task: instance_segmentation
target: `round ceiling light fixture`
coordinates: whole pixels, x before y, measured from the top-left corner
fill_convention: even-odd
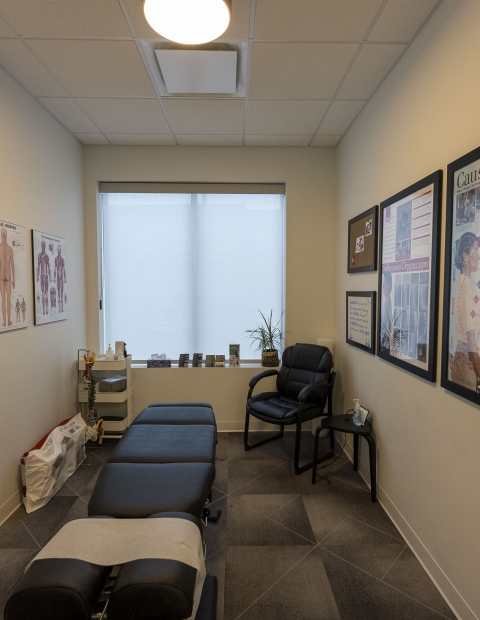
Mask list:
[[[227,29],[231,17],[230,0],[144,0],[143,8],[146,19],[152,28],[162,36],[172,41],[187,45],[207,43],[219,37]]]

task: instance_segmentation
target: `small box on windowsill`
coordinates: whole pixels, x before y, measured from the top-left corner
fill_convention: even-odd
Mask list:
[[[170,368],[171,366],[171,358],[168,358],[164,359],[147,359],[147,368]]]

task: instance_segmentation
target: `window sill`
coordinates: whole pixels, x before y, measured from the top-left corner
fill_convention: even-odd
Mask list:
[[[254,368],[263,369],[280,368],[278,367],[263,367],[260,361],[258,362],[241,363],[240,366],[231,367],[227,364],[223,367],[193,367],[189,364],[188,369],[193,370],[214,370],[229,369],[236,370],[244,368],[245,369],[250,369]],[[132,362],[132,369],[147,369],[147,364],[142,362]],[[180,368],[177,363],[172,363],[171,367],[160,368],[156,368],[156,370],[167,370],[176,369]]]

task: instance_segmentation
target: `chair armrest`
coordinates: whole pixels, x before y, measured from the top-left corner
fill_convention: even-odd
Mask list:
[[[249,385],[249,392],[247,398],[248,401],[251,398],[254,388],[259,381],[264,378],[271,376],[278,375],[278,369],[269,369],[258,374],[251,378]]]
[[[278,370],[276,369],[270,369],[265,371],[264,371],[252,377],[249,383],[249,387],[254,388],[257,383],[262,379],[269,376],[273,376],[278,374]]]
[[[327,381],[324,380],[312,383],[304,387],[300,392],[297,399],[301,402],[305,402],[308,398],[311,392],[318,388],[324,387],[326,388],[332,385]]]

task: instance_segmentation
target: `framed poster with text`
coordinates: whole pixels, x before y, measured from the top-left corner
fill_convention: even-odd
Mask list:
[[[436,364],[436,332],[438,304],[438,248],[439,244],[442,171],[439,170],[381,203],[380,208],[380,264],[378,284],[379,295],[377,355],[382,358],[429,381],[435,382]]]
[[[350,291],[346,293],[346,342],[363,350],[374,355],[375,353],[375,323],[376,301],[376,291],[364,292],[366,291],[356,292]]]
[[[447,172],[446,229],[445,260],[445,282],[443,316],[442,362],[441,385],[447,389],[475,403],[480,405],[480,287],[479,254],[478,249],[480,241],[480,147],[449,164]]]
[[[378,237],[377,232],[378,206],[375,206],[348,221],[348,242],[347,273],[356,273],[371,272],[377,270],[377,241]]]
[[[66,258],[66,240],[54,235],[33,230],[32,235],[33,249],[32,253],[33,261],[34,293],[35,325],[44,324],[67,319],[67,281]]]

